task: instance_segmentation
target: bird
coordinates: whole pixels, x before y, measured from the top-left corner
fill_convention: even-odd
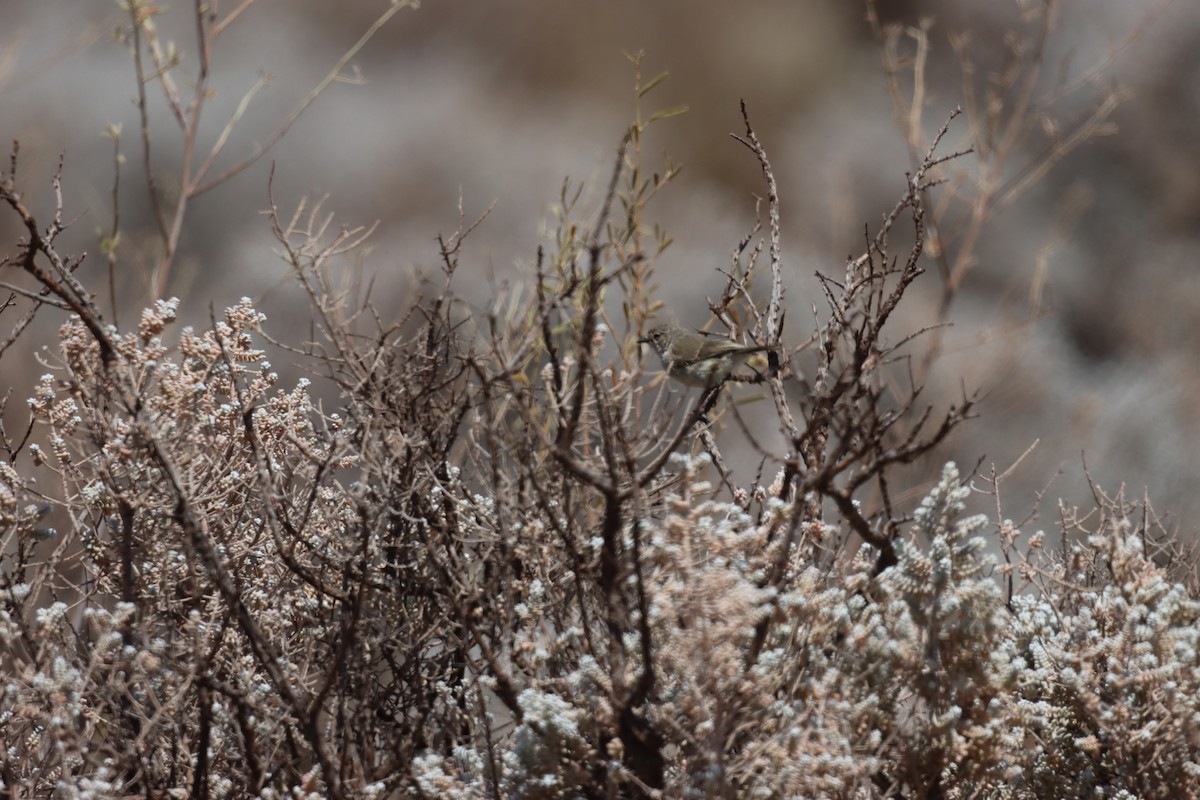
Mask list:
[[[713,388],[728,380],[735,368],[756,353],[767,352],[772,374],[778,370],[778,356],[773,348],[760,345],[743,345],[729,339],[709,337],[697,332],[688,330],[674,323],[667,323],[648,329],[646,336],[638,339],[639,344],[649,344],[657,353],[664,368],[671,377],[687,386]]]

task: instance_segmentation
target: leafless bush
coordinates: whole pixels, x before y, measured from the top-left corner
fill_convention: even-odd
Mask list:
[[[363,289],[338,282],[337,263],[371,231],[335,225],[319,203],[269,215],[281,255],[310,300],[314,335],[305,343],[271,340],[268,323],[248,299],[212,318],[207,330],[173,330],[177,301],[156,301],[129,333],[110,325],[73,270],[80,258],[59,252],[63,199],[46,225],[18,193],[16,151],[0,184],[0,199],[24,224],[24,236],[2,264],[28,281],[13,296],[66,312],[57,347],[30,399],[31,429],[3,439],[7,460],[0,467],[0,636],[5,641],[0,780],[9,797],[974,797],[1161,796],[1197,782],[1200,604],[1176,570],[1183,559],[1157,532],[1150,510],[1097,491],[1091,513],[1063,508],[1057,548],[1002,517],[996,472],[997,519],[965,513],[971,487],[951,463],[916,507],[896,498],[893,486],[920,482],[922,465],[978,408],[972,393],[946,409],[926,405],[911,363],[925,332],[893,332],[893,314],[923,270],[928,199],[960,153],[941,152],[952,114],[903,179],[900,196],[838,275],[820,275],[823,296],[814,331],[798,333],[782,279],[778,191],[768,155],[745,115],[744,143],[767,182],[767,222],[737,246],[726,285],[711,309],[732,333],[776,350],[780,365],[691,397],[643,373],[636,342],[654,312],[654,259],[670,241],[647,220],[647,204],[673,177],[643,164],[640,119],[623,139],[599,206],[581,210],[576,192],[564,189],[555,246],[539,251],[531,276],[477,310],[454,294],[468,221],[440,242],[441,269],[398,315],[380,313]],[[763,474],[748,482],[728,470],[721,453],[739,391],[769,395],[780,435],[762,447]],[[284,387],[265,356],[269,346],[307,363],[337,411],[316,400],[310,380]],[[53,491],[22,474],[37,465],[57,478]],[[987,555],[988,534],[1003,560]]]

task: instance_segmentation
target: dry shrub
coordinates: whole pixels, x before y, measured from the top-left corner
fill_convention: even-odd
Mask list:
[[[927,198],[961,154],[940,152],[952,115],[918,158],[900,197],[838,276],[820,275],[825,303],[808,341],[787,327],[775,174],[747,118],[742,140],[765,173],[768,221],[739,244],[713,314],[734,335],[774,348],[780,364],[693,397],[643,374],[636,343],[655,311],[654,260],[670,240],[646,220],[647,203],[671,181],[641,164],[642,123],[624,137],[602,202],[582,212],[565,190],[554,247],[539,254],[528,280],[474,310],[454,296],[466,225],[441,242],[442,269],[393,320],[335,278],[338,263],[369,231],[332,228],[319,207],[271,217],[282,255],[311,302],[314,336],[307,342],[272,341],[268,323],[247,299],[202,330],[174,330],[176,301],[155,302],[129,334],[110,326],[57,244],[63,209],[47,227],[20,199],[13,160],[0,197],[26,227],[6,265],[26,275],[31,314],[47,306],[67,312],[46,376],[30,392],[31,432],[3,438],[8,460],[0,466],[0,637],[4,642],[0,780],[9,797],[1093,797],[1176,796],[1197,784],[1200,606],[1146,508],[1096,492],[1093,512],[1063,511],[1060,548],[1004,519],[967,514],[969,479],[947,464],[920,505],[908,508],[894,489],[920,483],[952,431],[977,412],[973,394],[945,408],[924,405],[910,365],[923,335],[892,331],[891,317],[923,270]],[[728,469],[720,446],[739,437],[733,397],[766,400],[779,420],[779,438],[762,449],[763,474],[748,482]],[[265,356],[269,346],[311,365],[313,380],[283,387]],[[54,490],[24,474],[39,465],[57,478]]]

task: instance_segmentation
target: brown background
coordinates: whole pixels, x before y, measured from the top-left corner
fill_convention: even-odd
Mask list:
[[[741,128],[737,102],[744,98],[775,165],[782,198],[792,331],[810,331],[815,269],[834,273],[901,191],[908,162],[885,89],[877,46],[858,2],[492,2],[447,0],[400,13],[356,59],[366,83],[333,86],[275,149],[277,197],[286,208],[304,195],[330,193],[329,208],[347,223],[382,221],[372,247],[354,269],[379,275],[379,303],[408,291],[414,268],[436,265],[434,235],[456,228],[459,192],[470,216],[497,202],[493,215],[468,243],[459,289],[478,302],[530,264],[565,176],[599,185],[633,110],[633,71],[624,54],[645,51],[644,76],[668,69],[672,77],[645,99],[645,110],[685,103],[691,111],[656,127],[646,149],[686,165],[680,180],[653,209],[677,240],[658,265],[665,296],[687,321],[702,322],[705,295],[716,293],[730,250],[751,225],[762,176],[747,152],[727,136]],[[1200,400],[1196,346],[1200,324],[1200,5],[1174,2],[1100,74],[1133,92],[1115,116],[1120,134],[1093,142],[1058,165],[1035,192],[994,220],[980,244],[980,259],[955,307],[939,384],[954,392],[961,382],[988,390],[980,419],[964,428],[949,454],[968,470],[981,456],[1003,467],[1040,438],[1007,494],[1007,514],[1021,518],[1034,502],[1033,493],[1062,471],[1048,495],[1086,503],[1080,454],[1103,486],[1148,492],[1156,507],[1178,512],[1188,533],[1200,508]],[[94,255],[83,270],[91,281],[103,277],[95,233],[111,224],[112,152],[101,133],[110,122],[123,125],[122,227],[126,236],[120,292],[132,308],[142,304],[151,231],[140,161],[131,59],[111,33],[127,21],[113,3],[60,0],[0,0],[0,139],[21,140],[23,188],[42,211],[51,199],[46,179],[61,152],[73,245]],[[260,71],[275,75],[240,126],[225,157],[230,163],[270,133],[383,9],[384,3],[259,0],[221,43],[202,138],[209,143]],[[193,203],[168,294],[183,297],[184,322],[205,325],[210,302],[218,309],[244,295],[262,297],[272,331],[281,336],[306,319],[262,217],[270,158]],[[990,0],[880,4],[881,15],[909,22],[933,15],[928,122],[932,129],[961,98],[961,74],[946,40],[950,31],[972,30],[972,55],[984,66],[997,63],[1001,32],[1017,20],[1017,4]],[[1077,70],[1102,60],[1157,4],[1109,0],[1065,2],[1047,61]],[[0,366],[0,381],[22,398],[41,369],[29,348],[8,353]],[[169,182],[179,137],[158,103],[154,120],[158,174]],[[928,322],[936,307],[937,278],[930,274],[895,329],[898,335]],[[188,58],[195,51],[187,3],[178,2],[157,20]],[[1061,110],[1065,118],[1084,111],[1099,89],[1085,91]],[[965,125],[952,134],[954,148],[967,145]],[[0,216],[5,241],[13,241],[12,219]],[[1043,504],[1041,525],[1052,526],[1053,506]],[[58,324],[45,314],[42,337]]]

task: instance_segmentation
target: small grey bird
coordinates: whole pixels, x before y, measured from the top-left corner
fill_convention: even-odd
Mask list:
[[[728,339],[707,337],[697,332],[688,330],[674,323],[667,323],[650,329],[638,343],[649,343],[658,354],[664,368],[670,376],[685,385],[708,388],[712,388],[726,381],[737,367],[753,354],[767,351],[772,373],[778,370],[778,356],[771,348],[756,345],[746,346]]]

